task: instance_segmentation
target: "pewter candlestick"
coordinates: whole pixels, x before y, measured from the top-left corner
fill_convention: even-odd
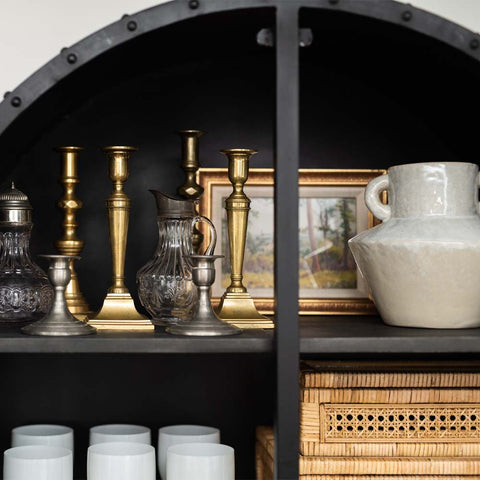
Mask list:
[[[69,264],[71,260],[77,260],[81,257],[62,255],[40,255],[50,260],[50,265],[48,271],[49,278],[54,288],[54,298],[52,306],[48,314],[40,320],[22,328],[22,332],[29,335],[60,336],[75,336],[92,334],[96,332],[95,328],[75,318],[68,309],[65,297],[65,293],[66,287],[71,278],[71,274]]]
[[[218,258],[223,258],[223,255],[189,255],[193,266],[192,271],[192,279],[198,290],[198,301],[195,313],[192,320],[186,323],[169,326],[166,331],[171,334],[191,336],[222,336],[233,335],[241,333],[240,329],[224,322],[217,317],[212,308],[210,300],[210,294],[211,286],[215,279],[215,272],[214,261]]]

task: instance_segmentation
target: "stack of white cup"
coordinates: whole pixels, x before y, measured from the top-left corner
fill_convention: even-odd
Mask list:
[[[158,445],[158,467],[162,480],[234,480],[234,449],[220,443],[220,432],[217,428],[195,425],[175,425],[159,428]],[[90,444],[87,457],[87,480],[155,480],[155,451],[151,444],[151,433],[149,428],[137,425],[115,424],[98,426],[90,428]],[[58,425],[29,425],[12,429],[12,447],[4,452],[4,480],[73,480],[73,429]]]
[[[58,425],[30,425],[18,427],[12,430],[12,447],[4,452],[4,461],[3,476],[4,480],[73,480],[73,451],[74,445],[72,428]]]
[[[197,480],[234,480],[234,451],[231,447],[220,444],[220,432],[217,428],[195,425],[177,425],[159,428],[158,447],[158,466],[162,480],[189,480],[193,478]]]
[[[137,425],[119,424],[94,426],[90,430],[90,444],[87,455],[87,480],[155,480],[155,451],[151,444],[151,432],[149,428]]]

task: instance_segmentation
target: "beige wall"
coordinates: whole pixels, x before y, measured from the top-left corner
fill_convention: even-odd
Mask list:
[[[117,20],[125,13],[132,13],[165,2],[165,0],[0,0],[0,60],[2,67],[0,74],[0,100],[3,92],[13,89],[28,76],[57,54],[62,47],[71,45],[93,32]],[[438,14],[475,31],[480,31],[480,0],[409,0],[415,6]]]

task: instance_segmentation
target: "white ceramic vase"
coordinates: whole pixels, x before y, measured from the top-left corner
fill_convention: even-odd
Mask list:
[[[387,174],[373,179],[366,188],[365,199],[369,210],[383,223],[358,235],[350,240],[349,244],[355,259],[371,290],[376,307],[385,323],[396,326],[430,328],[468,328],[480,326],[480,222],[478,196],[479,182],[479,166],[469,163],[441,162],[399,165],[391,167]],[[388,205],[381,204],[380,193],[386,189],[388,193]]]

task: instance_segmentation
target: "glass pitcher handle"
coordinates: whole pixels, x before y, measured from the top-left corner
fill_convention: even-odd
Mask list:
[[[192,229],[199,222],[205,222],[208,226],[210,233],[210,241],[208,246],[205,251],[204,255],[213,255],[215,249],[217,238],[216,230],[213,224],[210,219],[204,216],[195,216],[192,222]]]

